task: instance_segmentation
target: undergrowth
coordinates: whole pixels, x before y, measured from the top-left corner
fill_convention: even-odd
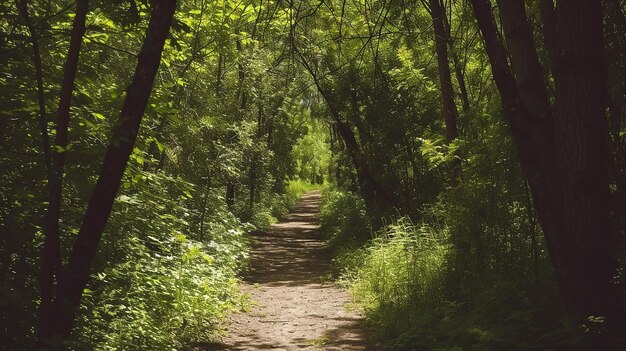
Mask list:
[[[364,310],[368,322],[381,340],[392,350],[538,350],[567,349],[576,339],[564,326],[561,306],[557,303],[558,295],[552,279],[545,277],[529,284],[527,277],[492,271],[457,271],[458,256],[452,244],[452,233],[460,229],[458,222],[451,226],[446,220],[449,210],[439,202],[424,212],[421,221],[415,223],[406,217],[388,219],[386,224],[376,229],[371,229],[362,199],[352,193],[332,190],[325,192],[321,210],[322,229],[336,253],[335,264],[341,273],[340,282],[348,287],[354,302]]]
[[[295,206],[300,197],[306,192],[314,190],[321,190],[325,188],[327,184],[315,184],[298,179],[287,182],[283,193],[271,193],[262,198],[250,208],[247,204],[241,204],[234,211],[241,218],[245,219],[259,229],[264,229],[284,218]]]
[[[249,223],[243,222],[228,209],[222,198],[222,189],[200,189],[180,179],[138,171],[141,175],[140,181],[118,198],[104,238],[106,242],[96,264],[101,268],[93,276],[94,283],[84,291],[78,329],[84,332],[76,336],[67,348],[78,350],[86,349],[107,350],[177,350],[197,342],[212,340],[222,333],[225,319],[232,311],[244,308],[248,302],[238,289],[238,274],[247,264],[249,248],[248,232],[269,226],[287,213],[303,193],[322,187],[301,181],[292,181],[287,185],[283,194],[269,194],[249,211]]]

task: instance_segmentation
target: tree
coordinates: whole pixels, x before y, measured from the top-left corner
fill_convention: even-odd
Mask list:
[[[57,113],[55,141],[52,156],[52,168],[49,187],[49,199],[44,232],[45,238],[42,256],[42,270],[40,280],[41,297],[39,330],[41,341],[50,334],[49,326],[52,319],[55,278],[57,285],[62,273],[62,265],[59,223],[60,216],[65,154],[68,146],[68,132],[71,100],[74,87],[74,82],[78,65],[80,49],[83,38],[89,0],[78,0],[76,6],[69,48],[65,64],[58,109]]]
[[[446,143],[452,143],[458,136],[457,119],[458,121],[458,112],[454,98],[454,94],[448,56],[449,32],[446,28],[444,16],[445,10],[444,5],[441,0],[430,0],[428,9],[432,19],[433,27],[435,38],[435,45],[439,72],[439,76],[442,104],[442,114],[445,124]],[[459,165],[457,160],[453,160],[448,166],[449,180],[452,186],[456,186],[458,169]]]
[[[616,297],[612,279],[615,269],[609,243],[608,212],[608,193],[606,131],[606,119],[603,112],[602,20],[600,2],[582,0],[557,6],[558,71],[555,75],[556,85],[556,101],[553,119],[526,16],[523,1],[501,1],[500,8],[503,26],[509,46],[508,52],[501,41],[491,11],[491,3],[486,0],[472,0],[473,9],[484,40],[494,76],[519,154],[521,163],[531,187],[534,204],[539,217],[564,299],[573,320],[589,326],[589,316],[601,316],[606,319],[607,328],[613,333],[619,328],[615,313]],[[598,331],[593,337],[595,346],[599,342],[606,343],[606,332]],[[510,54],[511,67],[506,60]]]
[[[155,76],[159,67],[163,46],[173,19],[176,2],[168,0],[155,0],[152,5],[152,13],[144,42],[139,55],[133,79],[127,90],[127,94],[116,126],[103,162],[99,177],[66,267],[58,283],[53,309],[52,318],[43,321],[41,340],[42,344],[49,344],[58,338],[62,340],[68,337],[71,331],[75,313],[89,278],[90,268],[95,255],[125,169],[136,140],[142,117],[149,99]]]

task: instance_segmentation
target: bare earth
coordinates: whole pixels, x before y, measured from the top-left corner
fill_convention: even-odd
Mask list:
[[[363,317],[357,312],[346,307],[350,302],[347,292],[328,280],[330,269],[330,252],[325,246],[319,228],[319,218],[320,192],[314,191],[304,195],[295,209],[285,221],[274,225],[270,230],[256,234],[252,254],[252,269],[241,286],[242,290],[250,295],[253,305],[251,312],[234,314],[231,319],[227,334],[220,345],[213,345],[215,350],[375,350],[366,343],[365,330],[362,325]]]

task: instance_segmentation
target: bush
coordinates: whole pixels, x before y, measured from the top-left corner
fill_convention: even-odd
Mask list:
[[[378,331],[387,336],[397,337],[409,326],[414,325],[416,318],[442,301],[444,264],[447,250],[445,231],[424,225],[413,225],[408,218],[400,218],[382,229],[371,243],[362,249],[362,264],[358,267],[351,283],[351,291],[356,301],[363,306],[370,322],[376,326]]]
[[[324,192],[320,209],[321,221],[321,229],[329,243],[332,247],[339,251],[343,251],[356,248],[362,245],[372,237],[371,232],[372,232],[370,223],[366,213],[365,204],[362,198],[357,195],[350,192],[345,192],[329,189]]]
[[[322,210],[322,227],[337,253],[336,263],[341,273],[341,282],[348,287],[355,303],[364,310],[368,322],[392,350],[526,350],[571,349],[576,339],[572,331],[567,329],[554,280],[544,270],[545,262],[540,260],[540,275],[529,283],[530,272],[512,264],[507,268],[492,264],[483,272],[473,270],[471,265],[459,270],[457,250],[453,245],[454,236],[478,219],[468,215],[459,220],[458,212],[463,210],[470,213],[473,209],[451,201],[453,194],[422,211],[422,222],[416,223],[405,217],[397,218],[373,233],[368,223],[362,200],[354,194],[328,190],[324,195]],[[485,222],[483,231],[497,239],[498,230],[509,239],[513,234],[498,223]],[[512,208],[509,218],[515,223],[525,214]],[[502,202],[493,206],[510,206]]]
[[[216,193],[210,192],[194,197],[195,187],[189,183],[162,175],[139,172],[141,181],[118,198],[111,217],[89,289],[84,291],[78,324],[80,332],[74,342],[73,349],[93,348],[99,350],[169,350],[180,349],[189,342],[211,340],[220,332],[227,315],[242,304],[242,296],[239,292],[237,275],[247,262],[249,242],[245,234],[255,228],[240,221],[229,212]],[[195,207],[196,202],[211,206],[210,210]]]

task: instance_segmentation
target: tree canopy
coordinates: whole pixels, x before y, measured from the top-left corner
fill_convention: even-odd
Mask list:
[[[237,285],[250,251],[251,232],[267,227],[285,215],[304,191],[325,187],[321,226],[336,254],[336,268],[386,345],[405,350],[618,350],[625,346],[626,304],[623,272],[626,256],[626,5],[623,0],[349,0],[16,0],[0,3],[0,346],[6,350],[49,349],[95,349],[99,350],[182,349],[197,341],[216,338],[228,314],[245,303]]]

